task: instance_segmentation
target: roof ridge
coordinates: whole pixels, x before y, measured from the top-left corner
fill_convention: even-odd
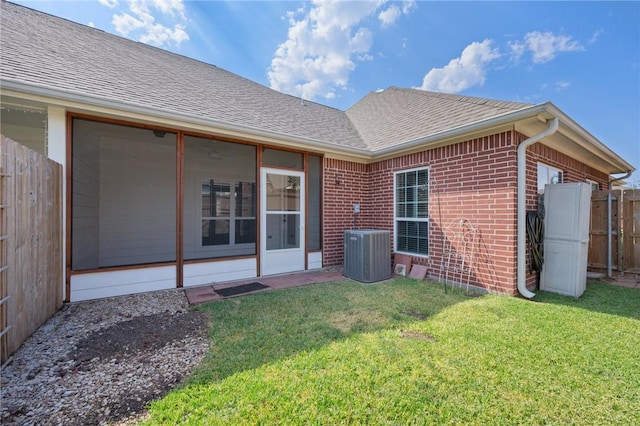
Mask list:
[[[385,90],[390,89],[409,92],[423,96],[428,96],[452,100],[453,101],[468,103],[479,105],[489,105],[499,107],[499,104],[506,104],[528,106],[532,106],[536,104],[521,102],[488,98],[455,94],[443,92],[432,91],[416,88],[405,88],[396,86],[392,86]]]

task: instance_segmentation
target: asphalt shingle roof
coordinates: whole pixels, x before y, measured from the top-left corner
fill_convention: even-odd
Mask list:
[[[343,111],[283,94],[214,66],[141,43],[3,1],[1,19],[0,75],[2,79],[42,86],[114,101],[192,116],[202,119],[231,124],[294,137],[305,138],[359,148],[366,148],[353,125]]]
[[[371,150],[381,149],[428,136],[525,108],[532,104],[500,101],[403,88],[392,87],[380,92],[371,92],[346,112]]]
[[[497,101],[409,89],[391,88],[378,93],[372,92],[345,112],[278,92],[215,66],[27,8],[3,1],[1,12],[0,39],[0,78],[4,81],[44,87],[77,95],[192,117],[209,122],[236,126],[295,138],[308,139],[332,145],[371,151],[427,136],[530,106],[522,103]]]

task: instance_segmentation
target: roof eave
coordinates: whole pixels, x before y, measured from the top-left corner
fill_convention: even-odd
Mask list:
[[[445,141],[453,139],[457,139],[463,136],[480,132],[490,129],[507,125],[529,118],[536,117],[546,110],[547,104],[538,104],[533,106],[486,119],[474,122],[424,137],[408,141],[388,147],[383,148],[371,151],[374,157],[381,157],[400,152],[409,151],[421,147],[427,147],[431,145],[437,145]]]
[[[281,142],[285,145],[303,145],[323,153],[334,152],[346,155],[363,160],[367,160],[371,158],[370,150],[342,146],[334,142],[325,141],[299,136],[267,131],[265,130],[231,123],[205,119],[195,116],[144,106],[97,97],[66,90],[56,89],[48,87],[23,83],[5,79],[0,79],[0,92],[12,96],[23,94],[46,98],[55,103],[65,107],[70,107],[74,104],[84,105],[86,109],[98,108],[113,111],[118,111],[146,116],[157,121],[157,119],[183,122],[185,126],[191,125],[202,126],[214,129],[218,132],[227,132],[235,134],[242,134],[251,139],[275,141]]]
[[[487,119],[471,123],[431,135],[376,150],[348,147],[332,142],[275,132],[231,123],[205,119],[191,115],[171,112],[165,110],[81,94],[71,91],[24,83],[9,79],[0,79],[0,92],[12,92],[46,98],[53,103],[68,107],[74,104],[83,105],[86,109],[99,108],[115,112],[123,112],[141,115],[161,125],[157,120],[164,120],[183,123],[183,127],[198,126],[215,130],[216,133],[242,135],[250,140],[275,142],[287,146],[301,146],[327,154],[342,156],[361,162],[372,162],[413,151],[436,146],[471,135],[510,125],[514,125],[536,117],[542,125],[546,118],[557,117],[561,124],[561,131],[576,144],[599,158],[608,165],[607,172],[611,174],[622,173],[636,170],[633,166],[619,156],[558,108],[550,102],[534,105]]]
[[[387,158],[394,155],[441,145],[452,140],[459,140],[469,135],[478,134],[494,129],[527,121],[536,122],[542,127],[549,118],[557,117],[561,124],[561,131],[575,144],[601,159],[607,166],[598,168],[605,169],[609,174],[624,173],[631,171],[636,171],[634,167],[592,135],[551,102],[545,102],[490,118],[471,123],[421,138],[408,141],[392,146],[372,151],[374,160]]]
[[[547,109],[550,114],[560,120],[561,126],[559,131],[564,134],[581,147],[597,156],[610,165],[612,170],[608,173],[614,174],[631,172],[635,171],[635,167],[621,157],[570,117],[552,103],[547,101]]]

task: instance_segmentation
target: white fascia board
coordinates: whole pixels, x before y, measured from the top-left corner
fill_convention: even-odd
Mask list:
[[[606,161],[614,167],[620,169],[622,174],[629,171],[636,171],[632,165],[622,158],[607,146],[552,103],[547,103],[549,113],[556,117],[558,117],[562,125],[559,131],[587,150],[591,152]],[[582,143],[571,135],[563,131],[562,127],[566,127],[571,132],[588,142]]]
[[[124,102],[115,101],[64,90],[54,89],[47,87],[1,79],[0,87],[7,95],[16,97],[25,94],[46,98],[47,102],[62,106],[80,108],[88,110],[97,109],[105,109],[104,113],[126,117],[122,112],[131,113],[146,116],[148,121],[152,121],[162,125],[159,119],[174,122],[184,123],[180,127],[188,127],[192,125],[201,126],[248,137],[252,139],[290,143],[294,145],[309,147],[322,152],[332,151],[349,154],[357,158],[370,159],[371,155],[369,150],[341,146],[333,142],[321,141],[308,138],[267,131],[250,127],[199,118],[194,116],[157,109]]]
[[[393,146],[380,149],[373,152],[373,156],[379,156],[391,154],[397,151],[403,151],[422,146],[426,147],[445,140],[458,138],[465,135],[479,132],[484,130],[509,124],[524,119],[535,117],[546,110],[547,104],[539,104],[502,115],[468,124],[425,137],[401,143]]]
[[[399,152],[437,144],[443,141],[456,138],[509,124],[514,124],[520,121],[536,117],[547,118],[557,117],[562,125],[571,131],[574,135],[568,134],[567,136],[576,143],[613,166],[625,172],[630,170],[635,171],[634,167],[623,159],[558,108],[550,102],[546,102],[488,119],[479,121],[445,131],[436,134],[373,151],[373,157],[386,156]],[[586,143],[580,141],[582,138]]]
[[[532,118],[546,112],[551,116],[558,117],[560,123],[588,142],[584,144],[574,138],[572,140],[624,172],[635,171],[634,167],[619,156],[558,108],[550,102],[538,104],[491,118],[482,120],[425,137],[404,142],[393,146],[371,151],[366,149],[346,147],[334,143],[261,130],[250,127],[204,119],[184,114],[168,112],[164,110],[157,109],[85,95],[66,90],[53,89],[48,87],[18,82],[12,80],[0,79],[0,92],[15,91],[7,94],[18,97],[23,94],[46,98],[47,102],[62,106],[79,108],[89,110],[103,108],[102,113],[126,117],[122,112],[138,114],[147,118],[145,119],[162,125],[161,120],[177,123],[187,128],[191,125],[226,132],[231,136],[243,137],[254,140],[272,141],[315,149],[326,154],[333,153],[339,156],[344,155],[357,161],[372,162],[381,157],[385,157],[421,147],[426,147],[451,139]]]

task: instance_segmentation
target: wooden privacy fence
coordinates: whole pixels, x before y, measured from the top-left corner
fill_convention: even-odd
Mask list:
[[[607,269],[607,227],[611,228],[611,268],[619,272],[632,273],[640,273],[640,189],[628,189],[626,190],[615,190],[611,192],[611,212],[610,221],[608,221],[607,204],[608,191],[593,191],[591,201],[591,222],[588,261],[588,267],[596,269]]]
[[[62,306],[63,296],[62,233],[62,169],[61,165],[1,135],[0,146],[0,346],[0,358],[2,363],[40,326]]]

